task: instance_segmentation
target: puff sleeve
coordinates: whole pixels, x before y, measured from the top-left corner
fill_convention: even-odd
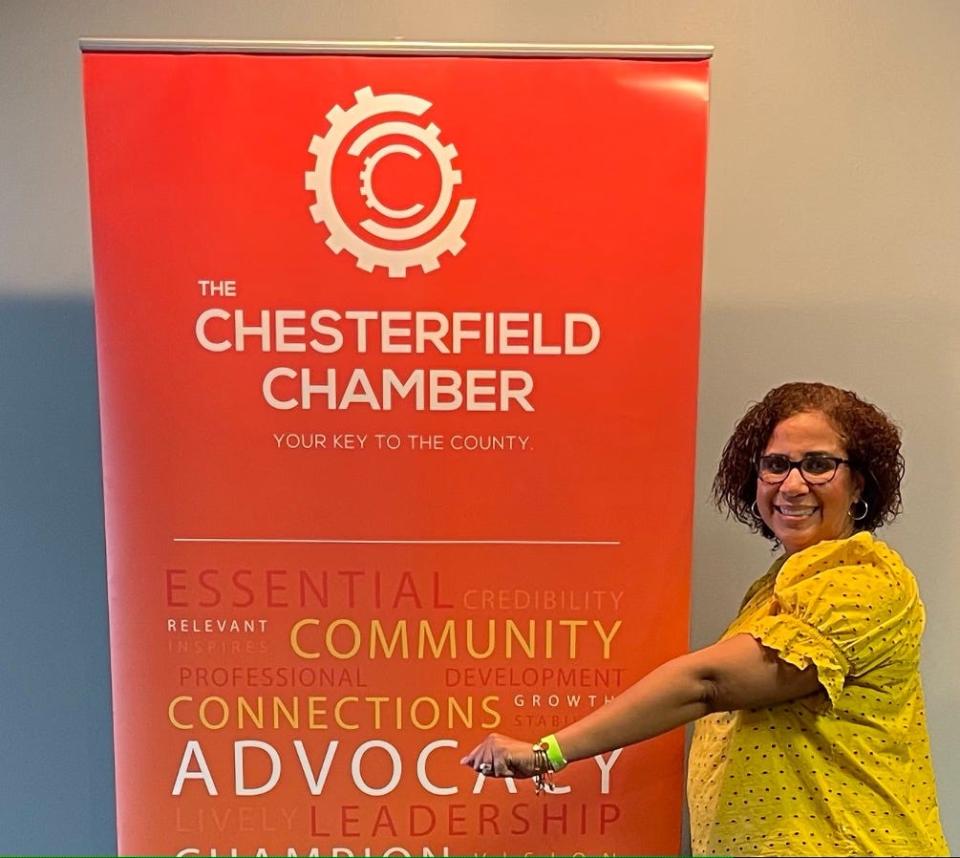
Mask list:
[[[802,669],[815,664],[820,682],[834,706],[847,683],[894,659],[916,653],[923,624],[923,611],[913,577],[893,550],[864,533],[845,540],[820,543],[789,558],[778,573],[769,615],[756,617],[738,630],[751,635],[767,647],[776,651],[781,659]]]

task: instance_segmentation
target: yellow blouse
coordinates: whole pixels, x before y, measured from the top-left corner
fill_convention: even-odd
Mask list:
[[[688,785],[693,853],[709,855],[950,855],[940,823],[919,671],[920,641],[925,619],[915,579],[895,551],[865,532],[848,539],[822,542],[778,562],[749,589],[739,614],[722,638],[746,632],[777,653],[781,659],[802,668],[815,664],[824,692],[778,706],[712,714],[697,721],[690,754]]]

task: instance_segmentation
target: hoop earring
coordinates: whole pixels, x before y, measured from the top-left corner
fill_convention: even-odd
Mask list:
[[[868,502],[861,498],[853,504],[848,514],[853,520],[858,522],[864,520],[867,516],[869,509]],[[854,515],[852,510],[859,503],[863,503],[863,509],[862,513],[858,515]]]
[[[762,518],[759,510],[757,500],[755,500],[751,506],[750,509],[753,515],[758,519]]]

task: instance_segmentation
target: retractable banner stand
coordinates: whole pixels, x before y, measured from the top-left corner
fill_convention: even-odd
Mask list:
[[[679,849],[683,731],[572,765],[556,777],[556,791],[535,796],[532,782],[480,777],[458,760],[492,730],[532,742],[591,712],[687,645],[708,67],[704,52],[678,59],[604,56],[416,55],[84,48],[105,488],[120,853],[198,855],[664,854]]]

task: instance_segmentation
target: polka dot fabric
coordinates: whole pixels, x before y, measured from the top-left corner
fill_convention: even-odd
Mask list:
[[[690,756],[688,784],[693,852],[699,855],[950,855],[940,824],[918,664],[925,613],[914,578],[895,551],[865,532],[848,539],[822,542],[777,563],[748,592],[740,613],[722,637],[747,633],[799,668],[815,665],[823,691],[811,697],[772,707],[713,714],[697,721]]]

